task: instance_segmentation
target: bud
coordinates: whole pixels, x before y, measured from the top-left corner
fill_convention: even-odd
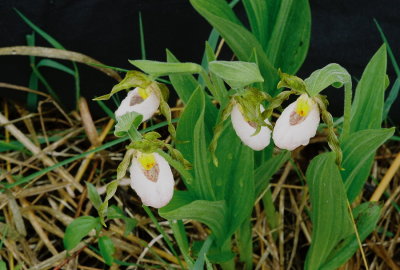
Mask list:
[[[156,208],[160,208],[168,204],[173,195],[174,183],[173,175],[170,167],[167,161],[157,153],[143,153],[138,151],[136,156],[133,160],[130,168],[131,186],[136,192],[141,199],[144,205],[150,206]]]
[[[160,104],[160,99],[158,95],[152,89],[154,88],[150,87],[143,88],[137,87],[133,90],[128,93],[127,97],[123,100],[118,108],[115,112],[116,117],[119,117],[125,114],[133,111],[143,115],[143,122],[151,118],[158,108]]]
[[[315,136],[320,120],[320,114],[318,106],[315,101],[306,94],[302,94],[298,99],[286,108],[276,122],[273,133],[273,139],[275,143],[280,149],[293,150],[301,145],[308,145],[310,138]]]
[[[232,124],[236,133],[244,144],[257,151],[264,149],[270,143],[271,131],[267,126],[261,126],[260,132],[256,133],[258,124],[254,122],[246,120],[241,110],[242,109],[240,104],[236,104],[233,108],[231,114],[231,118]],[[264,111],[264,107],[260,104],[260,111],[262,112]],[[264,120],[265,124],[270,126],[269,120]]]

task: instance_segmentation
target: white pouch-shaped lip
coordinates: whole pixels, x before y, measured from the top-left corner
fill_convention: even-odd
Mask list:
[[[253,149],[258,151],[263,149],[269,145],[271,136],[271,130],[266,126],[262,126],[260,132],[253,136],[256,130],[257,129],[250,124],[252,123],[247,122],[241,112],[239,108],[240,104],[236,104],[233,108],[231,114],[231,118],[232,124],[236,133],[243,143]],[[260,107],[261,112],[265,111],[261,104]],[[268,120],[265,120],[265,123],[270,124]]]
[[[301,145],[307,145],[311,138],[315,136],[320,120],[320,113],[317,104],[313,104],[311,109],[307,116],[303,117],[298,116],[295,111],[297,102],[297,100],[284,109],[281,115],[278,119],[275,125],[273,132],[273,139],[276,146],[280,148],[292,151],[293,150]]]
[[[130,168],[131,186],[136,192],[141,199],[144,205],[150,206],[156,208],[160,208],[168,204],[172,198],[174,189],[174,178],[170,167],[167,161],[157,153],[152,153],[155,158],[155,165],[150,170],[146,170],[139,161],[137,157],[133,158]]]
[[[115,112],[115,116],[119,117],[129,112],[135,112],[139,113],[143,115],[143,122],[151,118],[157,110],[160,104],[160,101],[157,95],[152,90],[148,97],[144,99],[139,95],[139,88],[135,88],[135,89],[129,92],[118,108]]]

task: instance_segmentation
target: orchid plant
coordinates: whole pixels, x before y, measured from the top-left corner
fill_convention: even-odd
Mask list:
[[[203,269],[205,262],[218,264],[224,269],[236,269],[238,260],[247,269],[253,269],[251,221],[253,206],[262,200],[266,217],[271,230],[277,229],[277,215],[269,182],[285,162],[292,161],[291,152],[306,146],[317,133],[322,134],[330,150],[316,156],[310,161],[305,174],[305,197],[310,199],[309,217],[313,225],[312,240],[304,264],[305,269],[336,269],[346,262],[358,249],[362,249],[361,243],[374,230],[379,218],[380,206],[372,202],[359,204],[356,200],[368,178],[375,150],[393,135],[394,130],[381,128],[385,90],[388,84],[386,73],[386,49],[383,45],[371,59],[357,85],[354,98],[351,77],[345,68],[334,63],[317,70],[304,80],[294,75],[304,60],[308,48],[310,21],[308,0],[287,2],[288,9],[276,2],[243,0],[251,27],[251,32],[242,25],[226,1],[190,0],[191,4],[221,35],[237,57],[239,61],[218,61],[215,52],[215,45],[207,43],[203,64],[181,63],[171,52],[167,51],[167,62],[140,60],[129,61],[137,70],[127,72],[125,78],[114,87],[109,94],[96,98],[103,101],[120,91],[128,92],[115,113],[117,122],[114,134],[120,137],[129,137],[130,141],[124,158],[118,167],[116,180],[108,184],[105,199],[96,205],[102,225],[110,218],[108,203],[128,171],[130,184],[145,206],[156,208],[161,217],[168,220],[188,269]],[[188,240],[182,220],[196,220],[209,227],[209,236],[197,249]],[[140,133],[141,124],[159,112],[164,116],[168,125],[168,130],[172,143],[167,143],[158,132]],[[334,120],[328,110],[330,102],[322,92],[333,88],[344,89],[344,115]],[[168,102],[168,89],[173,89],[184,105],[183,113],[176,117],[174,126]],[[264,14],[272,10],[280,10],[270,16],[274,20],[266,21]],[[182,184],[175,186],[173,170],[177,172]],[[166,76],[172,87],[159,82]],[[287,19],[287,10],[291,11],[291,20]]]
[[[255,86],[264,82],[256,63],[237,61],[209,61],[208,71],[199,65],[192,63],[170,63],[142,60],[136,60],[130,62],[145,73],[132,71],[107,95],[96,99],[106,99],[118,91],[128,90],[127,96],[115,113],[118,122],[115,131],[116,136],[128,135],[131,139],[126,155],[118,169],[117,181],[123,177],[129,167],[131,185],[144,204],[159,209],[159,215],[170,220],[195,219],[206,224],[211,229],[210,242],[207,255],[208,259],[228,269],[233,267],[232,236],[241,232],[243,224],[248,224],[255,200],[268,190],[268,180],[290,156],[288,152],[307,145],[316,134],[322,118],[327,135],[326,140],[332,152],[319,155],[311,161],[307,175],[313,209],[311,219],[315,222],[325,214],[329,220],[336,218],[340,228],[326,228],[312,231],[316,240],[312,243],[306,262],[306,269],[316,269],[315,265],[333,265],[337,267],[357,250],[356,243],[366,237],[373,227],[353,227],[355,220],[348,207],[353,198],[351,187],[360,168],[354,165],[355,159],[364,164],[365,157],[360,160],[362,149],[356,156],[348,151],[349,141],[357,137],[362,145],[368,144],[369,154],[394,133],[392,129],[371,129],[367,131],[376,135],[372,147],[364,131],[356,132],[353,127],[359,120],[357,106],[359,92],[351,105],[351,81],[349,73],[338,64],[331,64],[314,72],[305,80],[279,71],[280,80],[277,85],[281,93],[273,96]],[[170,109],[160,89],[167,88],[156,80],[161,76],[169,75],[175,87],[174,76],[193,78],[191,74],[199,74],[205,85],[198,84],[193,91],[178,122],[176,133],[171,123]],[[140,123],[151,118],[159,108],[170,124],[171,136],[175,141],[176,149],[160,140],[160,134],[152,132],[140,136],[138,129]],[[345,108],[339,139],[338,128],[329,112],[327,98],[320,93],[330,85],[345,88]],[[257,167],[254,154],[273,147],[271,133],[274,145],[283,150],[274,156],[269,150],[267,159]],[[186,187],[186,191],[176,191],[171,166],[177,170]],[[370,212],[379,206],[371,205],[357,213],[360,218],[371,219]],[[341,241],[352,243],[351,252],[342,253],[336,249]],[[326,243],[321,234],[331,231],[335,236],[332,242]],[[315,248],[318,244],[328,246],[323,258]],[[372,61],[385,56],[385,47],[382,47]],[[293,94],[295,101],[286,106],[287,101]],[[329,214],[323,212],[333,207],[338,208]],[[324,192],[336,192],[332,199]],[[193,266],[193,262],[187,253],[187,263]],[[116,184],[107,193],[115,192]],[[213,104],[211,99],[218,103],[219,109]],[[321,196],[327,200],[320,205]],[[320,190],[319,185],[330,186]],[[261,174],[269,170],[266,178]],[[99,212],[101,217],[107,212]],[[248,268],[252,263],[246,262]],[[340,179],[347,176],[346,181]]]

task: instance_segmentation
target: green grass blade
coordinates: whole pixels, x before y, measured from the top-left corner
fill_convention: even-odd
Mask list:
[[[382,120],[383,120],[387,119],[390,109],[393,104],[397,98],[399,93],[400,87],[400,77],[398,77],[395,81],[384,104],[383,115]]]
[[[334,153],[331,152],[319,155],[311,161],[306,173],[306,177],[309,188],[310,198],[312,207],[311,220],[313,225],[312,236],[312,242],[306,257],[305,270],[320,269],[321,265],[327,260],[329,255],[334,249],[336,245],[353,231],[351,220],[348,210],[346,192],[340,174],[339,169],[335,163],[335,157]]]
[[[59,70],[71,75],[71,76],[75,76],[75,72],[73,70],[66,66],[58,62],[51,59],[42,59],[36,66],[37,68],[42,67],[48,67]]]
[[[203,270],[204,268],[205,258],[207,253],[210,248],[213,241],[214,240],[212,236],[209,236],[204,243],[201,249],[200,250],[198,257],[192,270]]]
[[[145,60],[146,58],[146,50],[145,45],[144,30],[143,26],[142,15],[140,11],[139,14],[139,22],[140,36],[140,40],[141,52],[142,56],[141,59]]]
[[[397,77],[400,77],[400,69],[395,57],[386,37],[380,25],[376,19],[374,19],[374,21],[379,32],[383,41],[384,41],[385,45],[386,45],[389,57],[391,60],[393,66],[396,73]]]

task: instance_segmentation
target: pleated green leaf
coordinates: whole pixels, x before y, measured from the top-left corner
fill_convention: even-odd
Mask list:
[[[369,174],[375,152],[380,145],[381,145],[394,134],[395,128],[391,128],[389,129],[372,129],[362,130],[354,133],[342,142],[341,146],[343,153],[343,158],[342,167],[345,169],[341,171],[341,173],[347,193],[348,198],[351,203],[354,200],[361,190]]]
[[[111,239],[107,236],[103,236],[99,238],[98,242],[100,253],[104,260],[106,264],[110,266],[112,265],[114,260],[113,255],[115,251],[115,247],[114,244]]]
[[[266,91],[274,91],[279,78],[276,70],[270,62],[262,47],[253,34],[240,24],[237,19],[233,17],[232,12],[225,11],[227,3],[223,0],[215,0],[211,1],[207,0],[190,0],[192,5],[222,36],[233,51],[241,61],[249,61],[252,57],[252,55],[256,54],[260,71],[264,79],[264,83],[263,86]]]
[[[217,201],[195,200],[189,192],[184,192],[175,192],[173,198],[169,204],[158,211],[161,217],[168,219],[193,219],[201,222],[207,225],[211,229],[217,240],[217,241],[222,242],[225,237],[227,225],[225,221],[227,208],[225,201]]]
[[[380,211],[381,207],[374,203],[369,202],[362,204],[353,210],[353,215],[356,221],[357,228],[361,242],[365,240],[370,233],[375,229],[380,216]],[[339,245],[335,249],[333,253],[329,256],[329,260],[321,266],[320,270],[333,270],[337,269],[353,256],[355,252],[359,249],[359,245],[355,233],[354,233],[349,236]]]
[[[209,70],[216,75],[221,78],[231,86],[231,88],[242,88],[256,82],[263,82],[263,79],[258,68],[256,64],[247,62],[235,61],[213,61],[209,63]]]
[[[64,246],[67,250],[70,250],[74,248],[83,238],[89,234],[89,232],[96,228],[99,224],[100,223],[99,218],[97,218],[90,216],[83,216],[78,218],[73,221],[67,226],[63,240]]]
[[[352,106],[350,131],[354,132],[365,129],[373,129],[378,128],[381,126],[384,104],[384,95],[385,87],[386,69],[387,61],[386,46],[382,45],[372,58],[365,69],[356,89],[354,100]]]
[[[193,74],[200,73],[202,69],[200,65],[193,63],[169,63],[156,61],[146,60],[128,60],[131,64],[140,69],[146,73],[156,76],[163,76],[173,74],[179,74],[186,73]]]
[[[169,78],[172,84],[180,99],[186,104],[187,104],[192,94],[198,86],[199,87],[201,86],[200,85],[193,76],[194,75],[188,74],[170,74]],[[167,52],[167,61],[170,63],[179,63],[179,61],[168,49]]]
[[[267,4],[270,9],[267,14],[260,14],[260,16],[271,17],[270,26],[267,27],[271,34],[268,41],[267,45],[264,49],[268,58],[273,66],[280,68],[285,72],[291,74],[295,74],[303,63],[307,54],[309,46],[311,29],[311,14],[308,0],[295,0],[267,1],[259,0],[256,2],[270,2]],[[261,35],[266,33],[260,33]]]
[[[306,90],[310,96],[315,96],[323,90],[331,85],[337,88],[341,87],[345,85],[351,89],[352,82],[351,81],[351,77],[347,70],[335,63],[333,63],[315,71],[306,79],[304,81],[306,85]]]
[[[312,209],[311,216],[311,220],[313,225],[312,232],[312,242],[306,257],[305,269],[310,270],[319,269],[326,261],[329,255],[334,249],[337,244],[352,232],[352,228],[350,216],[348,212],[346,201],[347,201],[346,194],[339,170],[335,162],[335,157],[334,153],[330,152],[319,155],[311,161],[306,173],[307,185],[308,183]]]

